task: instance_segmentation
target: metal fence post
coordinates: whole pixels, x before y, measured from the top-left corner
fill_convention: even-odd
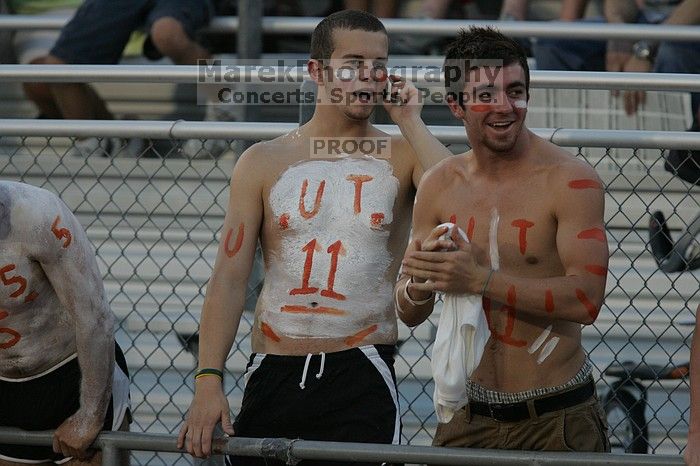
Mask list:
[[[102,466],[120,466],[120,457],[121,457],[119,448],[114,445],[110,444],[105,444],[102,448]]]
[[[262,32],[263,2],[258,0],[238,0],[238,7],[239,27],[237,33],[237,56],[239,64],[248,65],[252,64],[252,60],[259,60],[262,54]],[[259,109],[250,104],[243,107],[243,121],[258,121]],[[241,87],[243,91],[250,86],[244,83]]]

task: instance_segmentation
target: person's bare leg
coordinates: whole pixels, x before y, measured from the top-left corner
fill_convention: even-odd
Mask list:
[[[189,37],[179,21],[170,17],[164,17],[155,21],[152,26],[150,32],[151,39],[156,48],[165,56],[169,57],[175,64],[197,64],[198,60],[211,58],[211,54],[204,48]]]
[[[397,16],[397,9],[398,5],[396,0],[375,0],[373,4],[373,12],[377,17],[382,18],[393,18]]]
[[[50,86],[46,83],[26,82],[22,84],[25,95],[35,104],[42,116],[53,119],[61,119],[62,115],[55,101]],[[46,64],[47,57],[43,56],[30,61],[30,64]]]
[[[79,83],[51,83],[50,88],[56,104],[63,118],[68,119],[113,119],[112,115],[108,112],[102,100],[87,84]],[[46,63],[51,64],[65,64],[63,61],[56,57],[50,55],[46,57]]]

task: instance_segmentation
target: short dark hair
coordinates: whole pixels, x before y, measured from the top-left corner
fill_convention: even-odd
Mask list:
[[[460,104],[462,103],[462,95],[469,70],[465,69],[468,59],[473,66],[481,61],[499,60],[504,67],[517,63],[524,69],[526,92],[529,98],[530,71],[525,51],[518,42],[494,29],[489,27],[472,27],[467,30],[461,29],[456,39],[448,45],[443,68],[446,77],[445,84],[448,95],[458,96]],[[447,72],[451,70],[451,77],[457,75],[457,79],[448,79]]]
[[[367,12],[356,10],[344,10],[334,13],[326,17],[317,25],[312,34],[311,39],[311,43],[310,58],[318,60],[330,59],[335,47],[333,40],[333,31],[337,29],[352,30],[359,30],[371,32],[380,32],[387,34],[385,27],[377,17]]]

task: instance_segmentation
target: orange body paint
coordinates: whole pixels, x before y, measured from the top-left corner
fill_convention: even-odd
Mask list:
[[[532,227],[535,224],[525,219],[518,219],[513,221],[511,225],[519,229],[519,248],[521,255],[525,254],[527,247],[527,229]]]
[[[18,343],[21,338],[21,334],[15,330],[10,328],[4,327],[0,327],[0,334],[5,333],[3,334],[11,335],[12,338],[4,342],[0,343],[0,349],[6,349],[11,347]],[[4,319],[9,315],[7,311],[0,310],[0,320]]]
[[[71,244],[72,240],[72,236],[69,230],[65,228],[57,228],[58,224],[60,221],[60,216],[57,216],[54,221],[51,227],[51,230],[56,238],[60,240],[64,238],[66,239],[61,247],[66,248]]]
[[[32,291],[25,297],[24,302],[25,303],[29,303],[33,301],[39,296],[37,292],[36,291]]]
[[[336,315],[341,316],[346,314],[346,312],[340,309],[330,307],[320,306],[311,307],[300,305],[285,305],[281,307],[281,312],[293,313],[314,314],[325,314]]]
[[[7,278],[6,273],[10,272],[16,268],[16,264],[8,264],[0,268],[0,279],[5,286],[19,285],[19,286],[15,291],[10,294],[10,297],[15,298],[21,296],[24,292],[26,288],[27,284],[26,280],[23,276],[19,275],[12,277]]]
[[[456,224],[457,220],[456,214],[452,214],[449,219],[449,222],[455,224]]]
[[[578,239],[591,239],[596,240],[601,242],[605,242],[606,240],[605,232],[599,228],[592,228],[590,229],[581,231],[577,236]]]
[[[523,347],[528,343],[523,340],[519,340],[512,337],[512,333],[514,329],[514,324],[517,311],[515,307],[516,301],[515,287],[511,286],[508,290],[507,295],[507,300],[508,304],[501,306],[500,312],[507,312],[507,320],[504,333],[500,335],[493,326],[491,319],[491,299],[486,297],[482,297],[482,304],[490,331],[493,337],[505,344],[516,347]]]
[[[264,335],[275,342],[280,342],[281,338],[275,333],[269,325],[262,321],[261,326],[261,330]]]
[[[475,217],[471,216],[468,222],[467,228],[467,232],[466,232],[469,242],[473,242],[472,241],[475,225]]]
[[[589,315],[594,319],[596,319],[599,313],[599,309],[589,300],[584,291],[580,289],[576,289],[575,291],[578,299],[585,307],[587,310]]]
[[[568,183],[568,186],[573,189],[603,189],[599,181],[592,179],[579,179],[577,180],[573,180]]]
[[[313,255],[315,251],[320,250],[320,248],[317,244],[317,240],[313,239],[302,248],[302,252],[306,252],[306,256],[302,279],[302,286],[299,288],[292,289],[289,294],[292,295],[303,295],[316,293],[319,289],[316,287],[309,287],[309,281],[313,264]]]
[[[228,231],[225,240],[224,247],[226,255],[230,258],[234,257],[239,251],[241,247],[244,237],[244,224],[240,223],[238,228],[238,232],[235,243],[233,248],[229,248],[229,244],[233,233],[233,229],[231,227]]]
[[[585,266],[585,269],[589,272],[596,275],[602,276],[606,276],[607,274],[607,269],[608,268],[597,265],[590,264]]]
[[[375,324],[353,335],[346,338],[345,341],[346,345],[351,346],[355,346],[369,335],[373,333],[378,329],[378,325]]]
[[[320,292],[321,296],[327,297],[332,299],[341,300],[345,300],[346,296],[336,292],[333,289],[338,262],[338,256],[345,252],[342,246],[342,242],[339,240],[328,247],[327,252],[331,254],[331,261],[327,284],[327,289],[325,289]]]
[[[385,215],[384,213],[376,212],[371,214],[370,219],[370,224],[371,228],[376,229],[381,227],[382,226]]]
[[[476,104],[468,106],[470,109],[475,112],[487,112],[493,106],[488,104]]]
[[[304,198],[305,200],[306,193],[308,186],[308,180],[305,179],[302,184],[301,193],[299,203],[299,209],[300,213],[303,218],[308,219],[313,218],[318,212],[321,206],[321,202],[325,187],[325,180],[321,181],[316,193],[313,209],[310,212],[306,210],[305,203]]]
[[[288,229],[289,225],[289,219],[290,217],[288,213],[286,213],[279,216],[279,225],[282,230]]]
[[[545,308],[546,312],[551,313],[554,311],[554,305],[553,294],[551,289],[547,289],[545,292]]]
[[[354,213],[358,215],[361,211],[361,204],[362,184],[369,181],[373,180],[373,177],[368,175],[349,175],[345,178],[349,181],[353,181],[355,185],[354,200]]]

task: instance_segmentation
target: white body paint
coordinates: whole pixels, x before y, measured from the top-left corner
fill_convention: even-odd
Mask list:
[[[529,348],[528,351],[529,354],[532,354],[537,351],[547,338],[551,331],[553,326],[550,324],[538,337]]]
[[[499,260],[500,262],[498,247],[498,229],[500,218],[498,211],[494,208],[491,213],[491,217],[489,233],[489,249],[491,265],[492,270],[497,271],[499,270]]]
[[[516,100],[515,102],[514,100],[513,106],[516,108],[522,109],[526,109],[528,105],[526,100]]]
[[[547,357],[553,352],[559,341],[561,337],[555,336],[546,343],[543,348],[537,360],[537,364],[542,364]]]
[[[341,159],[334,161],[308,161],[292,166],[280,176],[270,193],[270,203],[273,214],[274,228],[280,228],[277,222],[281,215],[289,214],[288,229],[280,230],[281,244],[271,266],[266,272],[265,285],[258,304],[261,320],[268,324],[279,334],[294,338],[333,338],[350,336],[378,322],[372,316],[392,306],[392,277],[385,276],[392,260],[388,247],[389,235],[387,229],[372,225],[371,213],[384,214],[382,225],[389,225],[393,219],[393,208],[400,184],[388,162],[370,157]],[[342,243],[343,249],[338,259],[333,290],[347,297],[343,301],[322,296],[319,292],[327,288],[332,255],[326,250],[339,239]],[[290,295],[290,290],[302,287],[302,279],[307,253],[301,250],[315,238],[317,242],[308,286],[318,288],[317,293]],[[306,211],[312,212],[319,184],[325,180],[325,187],[319,210],[314,217],[307,219],[300,214],[299,202],[303,180],[309,180],[304,201]],[[327,307],[343,310],[343,316],[316,313],[297,313],[281,312],[282,307],[291,305],[313,307]],[[354,209],[356,184],[346,178],[351,175],[368,175],[374,179],[362,183],[361,210],[357,215]]]

